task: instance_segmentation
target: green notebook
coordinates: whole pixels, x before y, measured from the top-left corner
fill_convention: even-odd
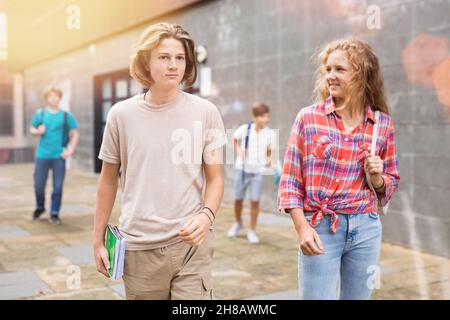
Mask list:
[[[112,226],[108,224],[105,237],[105,246],[108,252],[110,268],[108,269],[108,273],[111,279],[120,279],[123,274],[123,269],[125,249],[125,240],[123,236],[119,230],[116,226]]]

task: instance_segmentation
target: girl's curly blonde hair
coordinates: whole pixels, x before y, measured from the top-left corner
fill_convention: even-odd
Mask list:
[[[363,41],[353,38],[342,38],[329,43],[316,55],[317,69],[317,74],[314,92],[318,100],[326,100],[330,95],[326,79],[326,66],[329,55],[336,50],[341,50],[347,58],[349,63],[352,67],[353,74],[346,91],[346,95],[342,109],[351,104],[353,110],[349,110],[353,115],[356,108],[365,107],[368,103],[375,110],[379,110],[389,115],[389,109],[385,97],[383,80],[379,65],[378,59],[370,45]]]

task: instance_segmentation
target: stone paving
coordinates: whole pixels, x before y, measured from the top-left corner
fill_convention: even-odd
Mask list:
[[[0,299],[123,299],[124,293],[122,282],[108,279],[97,273],[93,260],[91,242],[97,175],[75,170],[68,170],[61,215],[62,224],[58,226],[49,225],[46,216],[34,223],[30,217],[35,205],[32,183],[33,164],[0,165]],[[213,278],[216,299],[296,299],[297,277],[297,245],[295,233],[288,217],[270,213],[261,213],[258,229],[262,241],[260,245],[248,245],[244,232],[236,239],[228,239],[224,234],[233,221],[232,207],[224,205],[218,215],[216,227],[215,257],[213,267]],[[373,292],[372,299],[450,299],[450,263],[448,259],[384,243],[381,254],[381,286]],[[112,223],[117,223],[120,208],[117,202],[112,217]],[[47,191],[47,205],[50,199],[51,185],[49,180]]]

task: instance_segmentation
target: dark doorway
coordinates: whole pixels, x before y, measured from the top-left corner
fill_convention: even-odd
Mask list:
[[[139,93],[142,90],[135,80],[130,77],[128,69],[125,69],[114,72],[95,76],[94,79],[94,156],[94,164],[95,172],[98,173],[101,171],[102,161],[98,159],[99,152],[101,146],[108,113],[112,106],[116,103]]]

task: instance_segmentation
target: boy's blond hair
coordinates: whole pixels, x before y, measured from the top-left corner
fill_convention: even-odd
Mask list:
[[[43,90],[42,94],[44,99],[47,99],[48,95],[53,92],[54,93],[56,93],[61,99],[63,95],[63,91],[60,89],[52,85],[50,85]]]

